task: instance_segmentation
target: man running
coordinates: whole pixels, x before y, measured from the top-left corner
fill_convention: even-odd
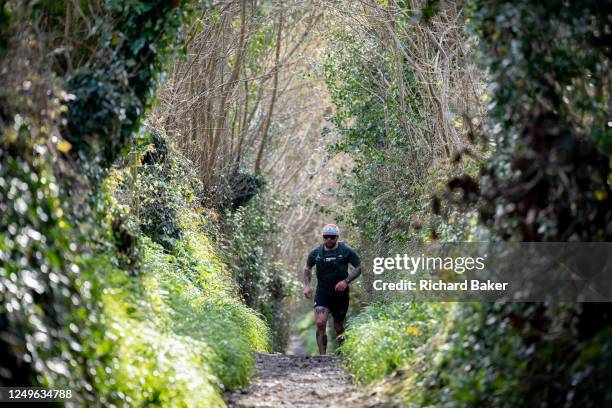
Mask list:
[[[327,334],[326,330],[328,315],[330,311],[333,317],[336,339],[344,332],[344,323],[349,303],[349,283],[355,279],[361,274],[362,266],[358,255],[346,243],[338,241],[339,235],[339,230],[336,224],[326,224],[323,229],[323,244],[313,249],[308,256],[304,273],[304,279],[305,285],[304,294],[307,299],[312,298],[312,267],[316,265],[317,287],[314,300],[316,328],[316,338],[320,354],[326,354],[327,342]],[[349,262],[354,268],[349,275],[348,271]]]

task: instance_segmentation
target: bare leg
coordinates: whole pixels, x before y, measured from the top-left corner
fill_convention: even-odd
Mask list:
[[[342,341],[339,337],[344,331],[344,320],[340,321],[336,321],[334,318],[333,324],[334,322],[334,327],[336,335],[336,340],[339,346],[340,344],[341,346]]]
[[[317,343],[319,350],[320,355],[326,354],[327,342],[327,335],[326,330],[328,314],[328,309],[322,306],[316,306],[315,309],[316,333],[316,337]]]

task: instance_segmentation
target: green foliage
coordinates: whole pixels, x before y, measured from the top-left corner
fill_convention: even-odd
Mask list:
[[[481,62],[490,70],[492,100],[487,134],[496,145],[496,152],[486,165],[481,189],[484,202],[480,210],[483,219],[500,237],[532,241],[609,240],[612,235],[612,216],[609,211],[612,204],[610,157],[612,153],[608,146],[612,135],[609,120],[611,113],[608,77],[610,69],[610,58],[608,6],[601,2],[584,0],[568,3],[557,1],[546,2],[522,1],[511,5],[504,2],[474,2],[473,29],[480,37]]]
[[[3,351],[1,380],[3,384],[28,384],[36,375],[36,381],[51,386],[70,388],[85,393],[92,388],[92,381],[86,370],[104,367],[104,359],[90,360],[95,351],[84,339],[98,339],[103,330],[98,319],[100,291],[96,284],[96,276],[88,269],[97,261],[110,261],[102,256],[98,258],[87,253],[77,254],[75,249],[88,243],[75,227],[75,220],[69,218],[56,180],[46,157],[19,156],[14,153],[25,147],[31,136],[31,124],[26,122],[19,127],[17,141],[11,144],[5,138],[0,147],[0,299],[0,320],[2,324]]]
[[[310,355],[318,355],[318,348],[315,335],[315,322],[313,309],[309,308],[306,312],[299,316],[295,319],[294,328],[297,333],[301,336],[306,352]],[[330,342],[328,342],[328,348],[331,346]]]
[[[439,234],[438,227],[444,227],[439,219],[430,215],[431,196],[441,191],[447,178],[467,171],[471,174],[477,174],[480,158],[467,157],[457,166],[434,159],[434,136],[424,131],[422,139],[417,139],[406,126],[407,122],[417,127],[424,128],[428,119],[420,113],[433,110],[425,96],[426,92],[409,63],[403,63],[403,102],[396,73],[398,60],[390,50],[381,49],[373,39],[345,33],[334,33],[330,41],[334,48],[329,54],[322,68],[336,112],[330,118],[340,139],[330,150],[329,154],[348,153],[355,162],[350,172],[339,178],[338,200],[350,203],[348,214],[339,214],[335,218],[360,230],[361,247],[369,248],[381,242],[405,243],[409,241],[436,239]],[[389,88],[380,86],[382,80]]]
[[[266,351],[269,346],[269,333],[264,323],[254,312],[235,300],[233,283],[228,274],[223,271],[224,266],[215,256],[210,243],[204,235],[189,233],[185,250],[180,253],[180,258],[191,257],[186,261],[178,262],[177,256],[165,254],[162,247],[142,237],[143,257],[138,279],[127,276],[112,268],[103,273],[98,269],[101,284],[104,288],[102,299],[103,307],[99,314],[108,331],[102,339],[99,334],[83,343],[95,348],[94,362],[104,356],[109,365],[98,370],[95,385],[103,400],[120,399],[131,405],[149,404],[179,406],[219,406],[221,402],[219,383],[232,387],[244,384],[253,369],[252,351]],[[196,283],[185,276],[197,276]]]
[[[201,190],[201,185],[189,165],[163,134],[151,128],[138,137],[126,160],[116,166],[107,182],[114,194],[129,210],[133,225],[146,236],[142,238],[144,249],[140,286],[134,293],[139,293],[130,303],[142,307],[134,314],[142,321],[155,324],[155,329],[205,344],[211,352],[201,358],[215,377],[228,388],[245,384],[254,366],[251,352],[269,349],[269,330],[259,315],[239,301],[238,288],[214,248],[215,231],[213,213],[208,213],[199,206],[198,194]],[[211,384],[217,390],[215,380]],[[168,232],[175,231],[175,236]]]
[[[242,172],[238,172],[231,177],[230,182],[231,195],[229,199],[233,211],[240,207],[245,205],[254,197],[259,193],[263,191],[265,184],[265,180],[262,175]]]
[[[594,1],[580,1],[571,3],[522,1],[511,6],[503,2],[478,2],[474,3],[473,28],[480,38],[481,60],[490,70],[492,97],[487,133],[497,148],[485,165],[481,185],[480,215],[491,229],[493,238],[531,241],[608,240],[612,231],[610,200],[611,157],[602,140],[609,139],[610,131],[606,121],[610,114],[609,94],[606,83],[610,64],[609,42],[604,39],[608,22],[604,4]],[[540,304],[491,305],[459,308],[452,328],[459,333],[456,339],[447,339],[444,350],[454,353],[467,346],[459,355],[443,353],[441,366],[425,374],[429,382],[421,403],[435,405],[457,400],[472,406],[488,405],[603,406],[611,402],[609,351],[611,343],[612,314],[608,304],[586,303],[557,306]],[[476,350],[488,359],[477,359],[471,350]]]
[[[107,388],[106,393],[121,393],[125,402],[134,406],[152,405],[169,406],[195,406],[194,402],[198,400],[198,406],[218,407],[222,401],[217,388],[217,378],[211,372],[210,364],[216,357],[208,345],[191,337],[177,335],[169,331],[164,331],[148,322],[143,322],[125,315],[130,308],[129,303],[120,301],[122,292],[114,290],[107,292],[105,303],[108,313],[112,317],[110,321],[110,330],[107,336],[113,340],[112,348],[114,370],[111,377],[106,373],[100,373],[107,380],[103,383]],[[98,346],[110,347],[109,341]]]
[[[595,1],[561,2],[534,2],[475,1],[470,4],[474,33],[479,36],[480,60],[489,72],[491,101],[485,140],[495,148],[484,165],[480,182],[475,181],[474,168],[470,165],[463,176],[457,176],[456,168],[442,172],[438,182],[449,176],[447,202],[461,201],[477,206],[481,219],[489,229],[485,235],[492,240],[558,241],[577,240],[590,241],[609,240],[612,224],[610,209],[610,130],[607,122],[610,115],[608,75],[610,61],[608,5]],[[555,305],[534,303],[530,304],[457,304],[438,330],[432,330],[415,352],[411,344],[403,345],[392,324],[371,311],[363,312],[363,323],[353,327],[353,341],[363,347],[352,346],[346,354],[351,368],[365,378],[377,378],[400,366],[395,379],[386,382],[395,404],[410,406],[609,406],[612,400],[611,385],[612,314],[609,305],[592,303]],[[432,209],[441,216],[433,218],[442,239],[473,238],[474,208],[443,209],[438,201]],[[389,358],[373,366],[372,348]],[[455,222],[466,210],[471,214],[468,221]],[[391,235],[385,229],[379,237],[390,240]],[[391,210],[391,217],[401,213]]]
[[[344,334],[345,342],[340,348],[341,353],[349,357],[348,368],[358,381],[367,383],[377,380],[399,368],[403,367],[412,356],[417,348],[438,331],[444,319],[447,308],[440,304],[412,303],[394,303],[390,304],[372,304],[363,309],[360,314],[349,320],[348,328]]]
[[[28,332],[35,359],[44,365],[36,382],[52,387],[70,387],[84,399],[88,389],[98,401],[124,401],[130,405],[149,404],[192,406],[196,400],[203,406],[219,406],[218,380],[228,387],[243,385],[253,369],[252,351],[267,351],[269,340],[268,329],[259,317],[236,299],[236,288],[221,262],[214,254],[210,240],[199,232],[184,231],[185,241],[175,244],[175,255],[164,254],[162,248],[143,238],[144,256],[137,279],[119,269],[119,253],[96,249],[88,255],[73,255],[71,236],[78,238],[79,245],[89,245],[89,237],[80,237],[70,225],[62,210],[57,186],[49,174],[40,169],[41,179],[28,175],[39,192],[36,197],[29,197],[27,188],[13,177],[12,186],[4,184],[5,177],[1,177],[3,189],[3,212],[11,222],[3,234],[1,243],[3,303],[11,308],[11,316],[24,320],[25,327],[15,326],[16,336]],[[32,253],[29,257],[40,260],[39,267],[31,270],[17,269],[13,256]],[[110,221],[118,215],[99,219],[98,233],[107,232],[98,239],[113,242]],[[1,166],[2,175],[9,171],[15,175],[18,168],[31,170],[26,163],[7,158]],[[100,207],[101,214],[111,214],[109,207]],[[104,195],[95,198],[99,207],[104,201]],[[28,379],[16,377],[16,383],[27,383]],[[92,370],[97,373],[94,379],[84,370]],[[71,271],[70,276],[63,273],[62,266]],[[4,208],[7,202],[14,202],[15,206]],[[21,366],[26,362],[16,360],[14,364]],[[26,369],[13,372],[27,375]],[[72,296],[65,298],[66,289]],[[111,178],[107,185],[114,186]]]
[[[174,2],[158,1],[144,3],[139,1],[107,1],[101,10],[108,20],[98,28],[97,37],[100,45],[106,50],[112,50],[111,55],[105,55],[105,59],[94,59],[67,76],[67,91],[76,97],[68,104],[67,121],[64,137],[74,145],[73,155],[87,161],[92,161],[105,167],[110,166],[139,125],[140,119],[148,105],[157,75],[165,58],[173,45],[184,13]]]
[[[381,379],[384,375],[397,371],[394,380],[382,383],[394,404],[404,406],[534,406],[546,401],[557,406],[563,404],[570,406],[604,406],[610,402],[609,383],[609,329],[605,329],[592,338],[585,336],[585,330],[593,324],[581,326],[585,311],[568,304],[554,307],[537,304],[442,304],[429,303],[408,306],[399,304],[369,306],[353,320],[346,334],[347,341],[341,349],[349,360],[349,368],[360,380],[368,382]]]
[[[224,265],[214,258],[196,256],[202,253],[182,251],[178,257],[164,254],[161,247],[148,243],[145,249],[144,266],[148,271],[144,280],[146,284],[145,296],[147,307],[142,313],[145,317],[154,316],[158,323],[158,330],[165,332],[169,331],[183,338],[194,339],[205,344],[214,353],[213,357],[204,357],[202,364],[209,364],[215,376],[227,387],[235,387],[245,383],[254,367],[251,351],[266,351],[269,346],[269,336],[268,329],[259,316],[252,310],[236,299],[235,292],[231,278],[224,270]],[[205,236],[195,234],[187,239],[187,245],[196,248],[212,250]],[[211,268],[210,262],[216,262],[215,266]],[[186,254],[192,258],[185,260]]]
[[[199,206],[199,198],[202,192],[202,188],[190,162],[181,156],[167,137],[156,129],[148,129],[138,134],[128,155],[118,163],[114,173],[118,190],[116,195],[120,201],[131,208],[135,215],[134,220],[143,233],[169,250],[173,248],[175,242],[183,237],[181,228],[189,224],[189,214],[193,215],[203,228],[214,234],[214,230],[211,212],[205,213]]]
[[[279,224],[281,212],[287,205],[279,199],[269,198],[262,193],[250,200],[248,204],[240,207],[235,212],[226,212],[223,239],[223,256],[233,277],[238,284],[239,291],[246,304],[262,313],[274,333],[274,350],[282,350],[287,344],[290,320],[288,313],[288,299],[295,290],[295,285],[290,274],[284,271],[282,263],[274,261],[273,257],[278,251],[281,244],[277,239],[282,228]]]
[[[105,178],[110,164],[122,155],[150,100],[156,75],[176,36],[184,11],[171,2],[92,2],[86,13],[100,12],[79,51],[66,58],[65,32],[82,30],[88,15],[78,17],[76,25],[68,25],[65,3],[49,1],[38,4],[1,3],[3,19],[10,8],[9,25],[0,30],[7,47],[0,62],[0,77],[7,86],[0,89],[0,304],[0,384],[5,385],[35,385],[74,390],[76,404],[114,406],[220,406],[220,387],[244,384],[253,367],[251,352],[269,349],[269,331],[259,315],[238,301],[236,285],[213,249],[214,213],[199,208],[196,183],[174,152],[156,135],[139,135],[132,153]],[[144,236],[143,232],[164,243],[171,242],[165,250]],[[39,61],[60,54],[65,56],[46,65]],[[182,182],[172,185],[182,171]],[[154,222],[161,225],[161,232],[153,227]]]
[[[602,347],[602,337],[582,342],[576,340],[582,338],[578,324],[579,316],[572,305],[552,307],[539,304],[515,304],[467,305],[456,306],[440,334],[431,338],[407,363],[412,369],[412,373],[395,386],[396,398],[406,404],[442,406],[450,405],[473,406],[531,406],[549,403],[557,406],[563,404],[570,406],[603,406],[610,402],[609,392],[604,389],[604,384],[610,384],[605,373],[609,368],[609,360],[605,360],[606,346]],[[585,377],[586,371],[599,380],[594,382]],[[577,363],[567,356],[580,356]],[[541,372],[542,362],[547,369]],[[585,365],[585,357],[592,360]]]

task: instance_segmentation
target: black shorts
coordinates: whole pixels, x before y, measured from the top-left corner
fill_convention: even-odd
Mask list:
[[[328,308],[336,322],[343,322],[347,314],[349,303],[349,288],[347,287],[344,292],[340,293],[336,292],[331,293],[327,291],[316,291],[314,301],[314,307],[322,306]]]

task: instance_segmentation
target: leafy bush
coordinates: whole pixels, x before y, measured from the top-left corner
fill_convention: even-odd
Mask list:
[[[108,313],[110,330],[106,337],[114,341],[112,348],[114,372],[103,385],[108,388],[105,393],[121,393],[123,401],[131,405],[194,406],[194,402],[198,400],[198,406],[218,407],[222,402],[217,385],[218,379],[212,372],[210,364],[217,357],[206,343],[187,336],[176,335],[170,331],[162,331],[159,326],[154,325],[149,321],[142,321],[130,317],[127,312],[130,308],[129,303],[119,301],[121,293],[116,290],[106,292],[105,305]],[[102,343],[98,347],[110,347],[109,341]]]
[[[522,1],[514,4],[474,1],[473,28],[480,38],[480,61],[490,70],[492,99],[486,139],[494,142],[495,150],[483,167],[483,176],[476,195],[480,214],[494,239],[533,241],[608,241],[612,233],[610,151],[603,140],[610,139],[606,119],[609,115],[609,94],[606,83],[610,62],[609,46],[601,39],[608,19],[600,1],[580,1],[571,3]],[[468,352],[461,353],[459,359],[447,354],[444,364],[430,373],[429,391],[424,401],[440,404],[456,399],[467,405],[603,406],[610,403],[612,395],[603,385],[612,383],[608,355],[611,345],[612,309],[608,304],[586,303],[559,306],[544,304],[486,305],[461,309],[452,325],[458,336],[446,340],[445,348],[454,354],[467,345]],[[476,349],[488,358],[474,361],[477,354],[469,351]],[[467,316],[476,316],[472,325],[465,326]],[[468,379],[466,371],[475,374]]]
[[[177,7],[179,3],[163,1],[144,2],[136,1],[121,2],[110,1],[102,3],[100,12],[106,19],[98,19],[94,37],[98,42],[97,55],[91,55],[84,65],[67,74],[66,91],[75,96],[67,103],[66,123],[62,134],[74,147],[71,153],[75,158],[85,159],[81,166],[88,167],[87,158],[95,163],[91,170],[96,171],[95,165],[109,167],[120,154],[140,124],[140,120],[151,99],[151,93],[161,65],[175,43],[178,31],[188,5]]]
[[[91,247],[68,212],[49,163],[43,158],[16,155],[17,145],[5,139],[0,148],[0,213],[0,310],[2,354],[0,376],[1,384],[24,385],[33,381],[51,386],[74,389],[82,398],[95,387],[95,381],[87,374],[87,370],[98,370],[106,364],[103,358],[91,360],[96,348],[84,339],[99,339],[105,328],[98,318],[100,311],[99,302],[101,293],[96,272],[92,267],[98,263],[111,266],[118,260],[103,253],[91,254]],[[109,225],[99,218],[100,226],[90,238],[105,239],[112,248]],[[21,139],[29,141],[31,128],[29,123],[20,125],[19,131]]]
[[[240,207],[233,212],[226,212],[223,239],[223,256],[233,277],[238,284],[240,294],[247,305],[261,312],[273,331],[274,349],[280,351],[284,349],[288,341],[290,322],[288,299],[295,290],[295,285],[290,274],[285,271],[282,263],[275,260],[274,256],[278,253],[281,242],[277,238],[280,234],[281,211],[286,206],[281,200],[270,198],[263,193],[254,197],[245,205]]]
[[[215,222],[199,205],[198,193],[201,189],[201,185],[187,163],[164,135],[153,129],[149,129],[138,137],[127,159],[116,166],[107,184],[119,201],[128,206],[132,226],[140,230],[143,253],[139,282],[132,291],[136,294],[130,303],[138,307],[133,316],[163,332],[170,332],[188,341],[196,340],[206,345],[211,352],[201,360],[210,367],[212,375],[227,387],[235,387],[245,383],[254,367],[252,352],[267,350],[270,342],[269,331],[259,315],[239,300],[238,287],[214,248],[216,228],[210,226]],[[177,231],[173,237],[168,231]],[[127,282],[128,287],[135,283]]]
[[[439,335],[430,338],[405,366],[411,369],[395,386],[392,395],[404,404],[443,406],[453,405],[468,406],[534,406],[563,403],[569,406],[602,406],[610,402],[610,397],[603,384],[609,384],[609,360],[604,359],[608,352],[609,331],[602,332],[593,340],[575,341],[583,337],[575,324],[581,319],[573,304],[552,307],[541,304],[457,304]],[[594,376],[587,379],[586,374]]]
[[[214,374],[228,387],[235,387],[245,383],[254,367],[252,351],[267,351],[270,342],[268,329],[259,316],[252,310],[236,299],[236,290],[229,275],[223,271],[224,266],[213,258],[200,258],[195,252],[179,251],[180,262],[175,256],[164,254],[162,248],[152,243],[147,243],[144,260],[146,286],[145,297],[151,305],[143,316],[156,318],[162,331],[169,331],[188,339],[195,339],[205,343],[216,356],[204,361],[210,365]],[[206,245],[202,238],[197,242],[196,237],[188,245]],[[216,263],[215,267],[211,268],[211,262]]]
[[[340,348],[341,353],[348,357],[348,368],[354,375],[356,380],[367,383],[377,380],[397,369],[402,368],[420,346],[435,333],[439,331],[442,326],[447,308],[443,304],[407,303],[393,303],[391,304],[373,304],[366,307],[355,317],[349,320],[347,329],[344,334],[345,342]]]
[[[156,129],[146,128],[136,136],[132,147],[127,156],[115,165],[114,173],[116,188],[115,195],[122,204],[129,206],[134,215],[131,219],[138,229],[168,250],[172,250],[177,241],[183,238],[183,229],[195,222],[214,236],[215,229],[211,213],[203,210],[198,203],[203,189],[192,166],[174,147],[172,141]],[[200,222],[206,219],[211,222],[206,223]]]
[[[395,69],[393,58],[387,50],[379,49],[370,39],[352,35],[334,34],[331,39],[334,48],[322,68],[336,112],[330,118],[335,130],[340,136],[339,141],[331,148],[331,153],[350,153],[355,159],[355,164],[348,175],[339,179],[341,187],[338,200],[351,202],[350,215],[341,214],[337,219],[359,227],[365,247],[383,236],[387,237],[410,229],[410,221],[397,213],[403,208],[408,214],[419,196],[420,188],[418,181],[423,175],[426,163],[431,159],[428,152],[419,150],[421,145],[411,145],[405,129],[402,125],[402,110],[396,98],[383,99],[376,94],[379,76],[390,77]],[[411,94],[417,95],[406,102],[417,106],[421,101],[419,97],[422,90],[415,81],[414,74],[407,65],[404,75]],[[397,97],[399,85],[393,82],[394,89],[389,91]],[[424,119],[416,114],[411,120],[420,124]],[[395,180],[397,184],[393,186],[387,180]],[[375,61],[365,65],[362,60]]]
[[[483,220],[500,238],[531,241],[610,240],[612,236],[612,191],[609,184],[610,176],[610,97],[607,79],[610,68],[610,49],[603,36],[609,22],[602,2],[586,0],[568,3],[557,1],[548,2],[522,1],[512,5],[504,2],[474,2],[473,29],[480,38],[480,61],[491,73],[492,102],[485,140],[495,145],[495,152],[482,169],[483,179],[480,186],[480,212]]]

